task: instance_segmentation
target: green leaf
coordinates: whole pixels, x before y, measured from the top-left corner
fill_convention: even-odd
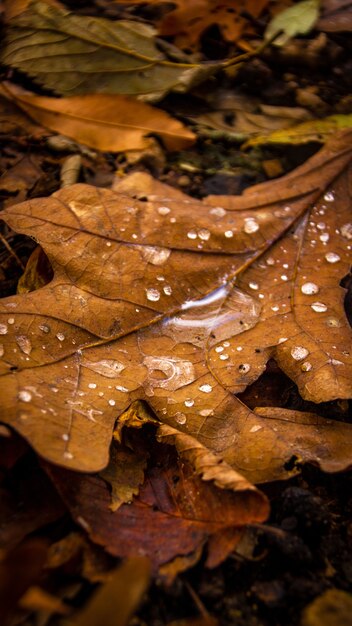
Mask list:
[[[281,32],[282,33],[274,42],[276,46],[284,46],[290,38],[300,34],[307,34],[313,27],[319,16],[319,12],[320,0],[304,0],[292,6],[291,6],[274,17],[269,24],[264,35],[266,40],[270,40]]]
[[[5,42],[1,57],[2,63],[15,67],[26,73],[42,85],[61,95],[74,95],[98,92],[103,93],[126,94],[137,96],[150,94],[162,96],[170,90],[187,91],[191,86],[212,74],[220,67],[220,63],[202,64],[176,63],[168,60],[156,47],[154,29],[144,24],[130,21],[112,21],[102,18],[95,18],[75,15],[67,10],[41,2],[32,2],[27,10],[11,20],[6,32]]]

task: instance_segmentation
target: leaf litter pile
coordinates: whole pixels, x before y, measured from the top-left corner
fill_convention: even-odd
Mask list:
[[[0,189],[2,203],[0,333],[0,451],[1,481],[0,538],[0,616],[3,624],[93,625],[232,624],[255,626],[331,624],[322,616],[333,613],[336,624],[350,624],[352,571],[349,487],[350,482],[352,427],[348,412],[352,388],[351,278],[352,218],[351,194],[352,138],[345,44],[352,17],[348,3],[314,2],[289,3],[245,2],[240,10],[236,3],[205,0],[189,3],[94,2],[80,3],[75,14],[70,2],[5,2],[0,110],[2,142]]]

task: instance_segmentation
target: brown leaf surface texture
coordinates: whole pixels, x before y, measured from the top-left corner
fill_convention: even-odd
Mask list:
[[[180,122],[161,110],[127,96],[119,95],[97,94],[76,96],[65,98],[55,98],[34,95],[6,82],[1,88],[4,94],[11,99],[34,120],[41,125],[71,138],[92,148],[103,151],[122,151],[147,148],[148,144],[146,136],[152,133],[161,137],[166,147],[170,150],[180,150],[188,147],[195,141],[195,135]]]
[[[78,184],[54,194],[50,198],[30,201],[4,210],[3,217],[12,228],[36,238],[53,264],[54,280],[38,291],[1,300],[2,392],[2,420],[20,432],[41,455],[58,464],[85,471],[98,471],[107,464],[109,446],[115,421],[134,400],[145,400],[163,424],[190,436],[251,481],[263,481],[288,475],[283,465],[295,452],[285,420],[257,416],[232,395],[259,377],[269,357],[274,356],[289,376],[296,380],[304,396],[316,402],[350,395],[347,373],[352,358],[347,353],[351,335],[342,306],[344,292],[338,284],[348,269],[347,255],[350,250],[351,228],[347,211],[347,177],[352,145],[348,134],[334,140],[302,166],[282,179],[251,188],[241,196],[197,201],[149,181],[136,197]],[[351,461],[326,437],[326,456],[334,454],[334,467],[344,468]],[[351,434],[351,426],[340,423],[336,431],[342,443]],[[314,436],[315,425],[302,425],[302,438]],[[319,292],[307,295],[305,284],[318,286]],[[232,278],[241,272],[235,286]]]

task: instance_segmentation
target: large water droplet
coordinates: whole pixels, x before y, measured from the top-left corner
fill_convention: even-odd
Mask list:
[[[209,230],[206,229],[202,229],[198,231],[198,237],[202,240],[206,241],[209,240],[211,234]]]
[[[82,362],[82,366],[83,366],[105,377],[110,378],[115,378],[126,368],[123,364],[115,360],[110,359],[95,361],[86,361]]]
[[[222,207],[215,207],[211,209],[210,209],[209,213],[218,217],[224,217],[226,214],[226,210]]]
[[[204,384],[200,386],[199,385],[199,390],[203,392],[204,393],[211,393],[213,388],[212,387],[210,384]]]
[[[8,330],[8,326],[5,324],[0,324],[0,335],[4,335],[7,334]]]
[[[254,218],[245,218],[244,221],[244,225],[243,229],[246,234],[251,234],[259,230],[259,225],[256,219]]]
[[[171,251],[170,249],[161,247],[153,246],[140,246],[138,245],[134,247],[139,250],[143,259],[149,263],[156,266],[163,265],[168,259],[170,257]]]
[[[301,360],[308,356],[309,352],[305,347],[300,346],[296,346],[291,349],[291,356],[296,360]]]
[[[157,212],[161,215],[164,216],[170,213],[171,209],[169,207],[165,206],[161,206],[157,208]]]
[[[146,356],[143,361],[143,365],[147,366],[148,372],[148,377],[145,383],[152,391],[155,388],[161,388],[173,391],[193,382],[195,379],[195,374],[194,367],[191,361],[184,360],[179,358],[174,358],[166,356]],[[165,378],[161,378],[153,375],[153,373],[157,371],[162,372],[165,376]]]
[[[185,424],[187,420],[186,415],[180,412],[178,413],[176,413],[174,417],[176,422],[181,425]]]
[[[333,252],[330,252],[325,255],[325,258],[328,262],[333,264],[339,262],[340,260],[340,256],[337,254]]]
[[[18,394],[18,397],[20,401],[27,402],[27,403],[31,401],[32,399],[32,394],[28,391],[24,389],[25,390],[20,390]]]
[[[323,304],[325,303],[318,302],[314,302],[311,306],[312,309],[316,312],[326,312],[327,310],[327,305]]]
[[[352,223],[345,223],[340,229],[341,235],[345,238],[349,240],[351,240],[352,238]]]
[[[146,291],[146,296],[149,301],[158,301],[160,298],[160,291],[154,288],[147,288]]]
[[[327,191],[324,196],[324,200],[328,202],[333,202],[335,199],[334,193],[331,191]]]
[[[304,283],[301,287],[301,291],[306,295],[314,295],[318,293],[319,291],[319,286],[312,282],[306,282],[308,283]]]
[[[32,350],[32,346],[30,340],[24,335],[19,335],[15,337],[15,339],[17,344],[23,353],[28,355],[30,354]]]

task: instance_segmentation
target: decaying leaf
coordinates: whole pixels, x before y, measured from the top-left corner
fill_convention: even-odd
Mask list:
[[[350,251],[351,226],[347,208],[349,163],[351,157],[350,134],[335,139],[297,170],[278,180],[250,188],[242,196],[196,201],[157,183],[158,195],[139,192],[142,199],[77,184],[44,200],[35,200],[6,209],[2,215],[12,228],[35,237],[40,242],[54,267],[54,279],[41,290],[1,300],[2,394],[2,420],[20,432],[43,457],[73,469],[97,472],[108,463],[108,450],[115,421],[135,399],[146,400],[160,422],[188,436],[252,481],[263,481],[288,475],[283,464],[317,432],[314,424],[303,424],[293,439],[287,421],[255,415],[233,395],[258,377],[272,354],[289,376],[296,380],[305,398],[315,401],[350,397],[351,355],[346,353],[352,337],[343,310],[344,291],[338,284],[348,269],[347,255]],[[326,424],[324,468],[343,469],[352,462],[346,446],[352,426],[340,423]],[[217,483],[226,487],[227,473],[217,476]],[[235,286],[231,279],[242,271]]]
[[[281,130],[275,130],[268,134],[260,134],[251,138],[246,142],[245,147],[270,143],[298,144],[312,142],[317,142],[322,143],[327,140],[330,136],[339,131],[344,129],[351,128],[352,124],[352,114],[327,116],[326,118],[307,121],[301,123]]]
[[[246,31],[250,30],[251,25],[245,14],[258,18],[268,3],[268,0],[247,0],[241,4],[235,3],[231,0],[194,0],[190,2],[186,0],[177,0],[175,9],[165,14],[161,21],[157,24],[159,32],[162,36],[175,36],[175,44],[182,48],[192,47],[198,43],[203,33],[211,26],[217,25],[226,41],[236,42]]]
[[[6,36],[1,57],[2,63],[20,69],[41,84],[59,94],[67,96],[93,93],[126,94],[131,95],[164,94],[171,90],[185,91],[217,70],[222,63],[202,64],[176,63],[167,59],[156,47],[154,29],[144,23],[129,21],[113,21],[102,18],[95,18],[75,15],[66,9],[43,2],[32,1],[27,10],[12,18],[6,30]]]
[[[208,538],[214,536],[218,539],[209,543],[209,560],[215,564],[224,559],[240,538],[239,526],[252,522],[265,520],[268,514],[268,503],[264,495],[193,438],[162,424],[159,428],[159,437],[163,445],[150,443],[151,462],[146,471],[146,476],[137,498],[119,507],[115,512],[111,512],[109,491],[104,481],[98,476],[83,475],[52,467],[48,470],[55,484],[73,515],[89,534],[92,540],[105,547],[107,551],[116,556],[127,556],[135,551],[150,557],[154,570],[176,558],[186,557],[198,551]],[[230,541],[223,548],[219,535],[233,528]],[[167,541],[162,541],[161,537],[167,537]],[[125,479],[121,473],[121,482]],[[203,474],[203,479],[198,474]]]
[[[307,34],[313,27],[319,16],[319,12],[320,0],[301,0],[301,1],[287,8],[273,17],[267,28],[265,34],[265,39],[270,40],[278,34],[274,42],[275,45],[282,46],[291,38],[299,34]]]
[[[209,103],[212,109],[208,112],[190,116],[191,120],[199,126],[221,131],[230,136],[238,136],[239,140],[254,135],[254,141],[259,136],[264,141],[267,136],[271,137],[273,132],[294,127],[313,118],[308,110],[301,107],[283,107],[263,104],[256,98],[226,90],[219,94],[217,98],[212,98]]]
[[[166,147],[171,150],[181,150],[194,143],[195,135],[180,122],[161,110],[127,96],[98,94],[72,97],[68,98],[55,98],[38,96],[25,92],[14,85],[7,83],[1,86],[4,94],[10,98],[33,119],[41,125],[71,138],[90,147],[103,151],[120,151],[146,148],[148,144],[146,136],[152,133],[161,137]]]

